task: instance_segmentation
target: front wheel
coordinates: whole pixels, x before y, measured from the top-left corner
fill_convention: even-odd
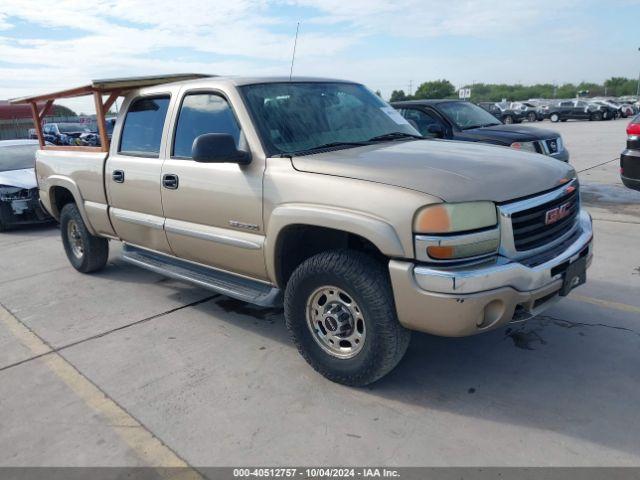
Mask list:
[[[550,121],[555,123],[559,121],[560,119],[559,115],[555,113],[550,115]]]
[[[63,207],[60,216],[60,227],[63,245],[68,258],[73,267],[77,270],[83,273],[89,273],[97,271],[101,269],[106,265],[108,258],[108,240],[104,238],[93,236],[88,230],[75,203],[69,203]]]
[[[503,118],[503,122],[506,124],[512,124],[514,123],[514,119],[513,116],[509,115],[507,115]]]
[[[537,117],[536,113],[532,112],[530,112],[527,114],[527,118],[529,122],[535,122],[537,121]]]
[[[410,331],[401,326],[397,319],[394,300],[388,274],[383,264],[360,252],[348,250],[337,250],[318,254],[305,261],[296,269],[287,285],[285,293],[285,317],[287,327],[300,353],[313,368],[330,380],[352,386],[364,386],[377,380],[392,370],[404,356],[410,340]]]

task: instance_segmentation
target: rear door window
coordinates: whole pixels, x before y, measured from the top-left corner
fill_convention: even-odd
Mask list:
[[[119,153],[123,155],[139,156],[157,158],[159,155],[163,129],[169,104],[169,96],[139,98],[132,103],[127,113],[121,135]]]

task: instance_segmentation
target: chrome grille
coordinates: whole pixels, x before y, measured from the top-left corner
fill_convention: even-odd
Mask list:
[[[575,188],[556,199],[519,212],[514,212],[511,217],[514,244],[516,251],[523,251],[535,249],[545,245],[561,237],[572,229],[579,211],[579,200],[578,189]],[[554,212],[558,212],[556,220]]]

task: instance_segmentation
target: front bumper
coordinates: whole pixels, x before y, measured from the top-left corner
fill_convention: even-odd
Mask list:
[[[564,162],[569,162],[570,156],[569,151],[565,148],[563,148],[563,149],[556,153],[548,155],[551,156],[551,157]]]
[[[570,239],[547,252],[525,259],[515,261],[502,257],[489,263],[469,267],[444,269],[418,265],[411,262],[392,260],[389,265],[391,279],[399,321],[406,328],[443,336],[467,336],[493,329],[510,322],[525,320],[539,314],[559,299],[559,293],[563,283],[563,275],[569,264],[582,257],[587,257],[587,267],[592,263],[592,220],[585,211],[580,211],[579,228]]]
[[[6,200],[0,200],[0,223],[3,229],[9,227],[20,225],[25,225],[47,223],[54,220],[42,207],[36,194],[26,198]]]

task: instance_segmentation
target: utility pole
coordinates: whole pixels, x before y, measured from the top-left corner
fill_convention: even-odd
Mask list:
[[[412,86],[413,82],[411,79],[409,82],[409,88],[408,95],[411,96],[412,94]]]

